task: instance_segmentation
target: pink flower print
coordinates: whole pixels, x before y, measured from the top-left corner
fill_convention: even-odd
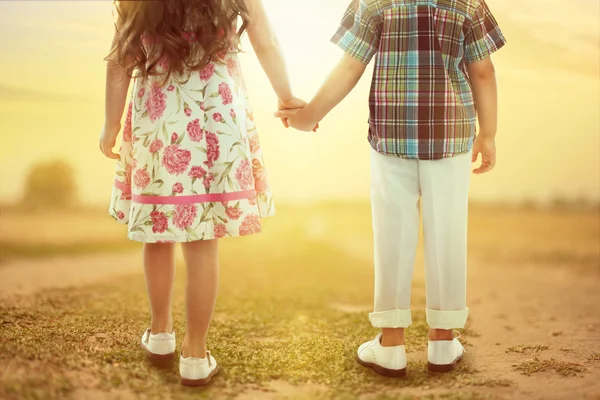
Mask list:
[[[184,32],[182,36],[188,43],[191,43],[195,41],[196,40],[196,36],[195,33]]]
[[[226,236],[227,230],[226,226],[223,224],[219,224],[214,226],[214,235],[217,240]]]
[[[191,153],[189,150],[183,149],[178,145],[171,145],[166,147],[163,153],[162,164],[166,169],[169,174],[175,175],[179,175],[185,172],[187,169],[191,160]]]
[[[175,90],[175,89],[174,85],[169,85],[167,89],[167,91],[171,92]]]
[[[151,143],[149,147],[149,152],[151,153],[155,153],[159,151],[163,148],[164,144],[163,143],[160,139],[157,139],[152,142]]]
[[[227,59],[227,67],[229,75],[235,79],[237,78],[239,74],[239,70],[237,61],[233,58],[231,58],[231,57]]]
[[[137,164],[135,159],[131,159],[125,166],[125,173],[124,184],[129,190],[129,191],[126,196],[128,201],[131,197],[131,186],[133,171],[136,167],[136,163]]]
[[[207,152],[207,160],[203,163],[209,167],[207,168],[212,168],[215,161],[219,158],[220,154],[220,149],[219,140],[216,134],[211,132],[206,132]]]
[[[188,175],[189,175],[189,177],[196,179],[200,179],[204,178],[207,174],[207,171],[205,170],[200,166],[193,166],[190,171]]]
[[[260,144],[258,135],[255,133],[249,137],[249,142],[250,150],[253,155],[259,152],[260,148]]]
[[[200,105],[201,110],[204,111],[206,110],[205,102],[200,102],[199,107]]]
[[[248,160],[242,160],[236,172],[235,177],[238,182],[240,186],[243,190],[250,189],[253,184],[253,178],[251,169]]]
[[[192,115],[192,110],[190,108],[186,107],[184,110],[185,115],[189,117],[190,116]]]
[[[117,215],[120,220],[124,219],[125,216],[123,212],[121,211],[119,211]]]
[[[214,113],[213,115],[213,119],[217,122],[221,122],[223,118],[222,115],[223,114],[218,113]]]
[[[130,185],[131,183],[132,171],[134,167],[133,167],[132,163],[127,163],[125,167],[125,175],[124,184],[126,185]]]
[[[238,207],[226,207],[226,215],[232,220],[237,220],[241,217],[242,213],[241,209]]]
[[[200,142],[203,138],[204,133],[200,126],[200,121],[199,119],[195,119],[195,120],[187,124],[187,132],[192,142]]]
[[[212,173],[208,173],[206,177],[204,178],[203,182],[204,186],[206,189],[210,189],[211,184],[214,180],[214,177]]]
[[[155,36],[147,34],[148,33],[143,33],[141,37],[142,45],[146,47],[149,46],[153,46],[156,44],[156,40]]]
[[[247,215],[244,219],[239,229],[240,236],[242,236],[260,232],[261,231],[260,220],[258,215],[251,214],[253,215]]]
[[[137,187],[141,189],[145,188],[146,187],[150,184],[150,177],[148,173],[145,169],[138,169],[134,175],[134,182],[136,186]]]
[[[230,111],[230,115],[234,120],[236,117],[236,113],[234,109],[231,109]]]
[[[146,34],[148,33],[143,33],[141,36],[141,42],[144,47],[150,45],[150,35]]]
[[[197,204],[186,204],[184,205],[176,205],[175,208],[173,218],[173,224],[181,230],[184,230],[192,225],[197,216]]]
[[[157,211],[152,211],[150,215],[152,222],[153,227],[152,229],[153,233],[164,233],[168,228],[168,218],[165,213]]]
[[[175,143],[179,138],[178,134],[174,132],[173,131],[171,138],[171,143]]]
[[[255,196],[256,197],[249,198],[248,201],[251,206],[255,206],[257,203],[257,197]]]
[[[255,159],[252,160],[252,165],[253,175],[256,182],[264,182],[266,179],[266,171],[264,167],[259,160],[255,158]]]
[[[177,183],[174,184],[172,188],[172,193],[175,194],[179,194],[183,193],[184,189],[182,183],[177,182]]]
[[[146,101],[145,106],[151,121],[154,122],[158,119],[161,118],[166,108],[166,94],[162,92],[161,86],[157,83],[154,83],[152,87],[151,92]]]
[[[215,71],[215,67],[214,63],[208,63],[200,72],[200,79],[204,81],[208,81],[213,76]]]
[[[159,68],[164,69],[162,70],[166,70],[169,68],[170,62],[167,56],[163,56],[160,61],[159,64]]]
[[[126,117],[123,133],[123,141],[126,142],[131,142],[132,140],[132,103],[130,102],[128,107],[128,111]]]
[[[233,100],[233,98],[231,90],[229,86],[226,82],[222,82],[219,86],[219,93],[221,96],[223,105],[231,104]]]
[[[145,96],[145,88],[141,88],[139,92],[138,93],[138,98],[141,98],[139,99],[143,98],[144,94]]]
[[[228,53],[227,49],[222,51],[216,54],[217,59],[222,60],[223,60],[227,57]],[[224,34],[224,30],[223,33],[221,36],[225,35]]]

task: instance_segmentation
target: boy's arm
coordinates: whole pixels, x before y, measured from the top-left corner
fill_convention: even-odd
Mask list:
[[[345,54],[339,64],[336,66],[312,101],[303,110],[285,110],[277,112],[275,115],[281,118],[289,118],[290,125],[298,130],[309,131],[319,122],[351,92],[358,82],[363,74],[368,65],[347,54]]]
[[[498,100],[497,85],[495,73],[495,68],[491,58],[487,58],[483,60],[473,63],[467,65],[470,80],[473,90],[480,128],[479,134],[487,137],[494,138],[497,130],[498,106]]]
[[[383,22],[379,3],[368,0],[352,0],[346,11],[337,31],[331,40],[343,50],[346,54],[327,79],[313,100],[302,111],[298,110],[276,113],[281,116],[294,115],[294,118],[290,120],[290,125],[300,130],[307,131],[324,117],[350,93],[361,77],[370,61],[379,50]]]
[[[111,150],[115,146],[117,137],[121,127],[121,121],[125,107],[127,95],[130,83],[129,73],[117,63],[109,58],[107,61],[105,103],[105,121],[103,129],[101,133],[100,142],[101,151],[109,158],[118,159],[120,156]]]
[[[498,99],[497,85],[494,65],[491,58],[487,58],[467,65],[470,81],[472,86],[479,123],[480,128],[473,147],[473,162],[477,161],[479,154],[483,157],[481,166],[475,169],[473,173],[480,174],[491,171],[495,167],[496,161],[496,153],[495,138],[497,129],[498,109]]]
[[[477,161],[478,155],[482,155],[482,165],[475,169],[473,173],[480,174],[491,171],[496,163],[496,155],[495,138],[497,127],[497,89],[494,66],[490,56],[505,45],[506,41],[493,15],[484,0],[480,0],[478,5],[469,22],[469,26],[465,38],[465,58],[475,101],[479,121],[480,129],[473,146],[473,162]]]

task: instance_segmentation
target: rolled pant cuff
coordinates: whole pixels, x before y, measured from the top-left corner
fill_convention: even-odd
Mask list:
[[[429,327],[433,329],[442,329],[446,330],[455,329],[461,329],[465,326],[468,316],[469,308],[463,310],[443,311],[430,309],[426,309],[426,317]]]
[[[374,312],[369,314],[369,319],[373,327],[380,328],[406,328],[412,324],[411,311],[409,310],[394,309],[394,310],[383,311],[379,312]]]

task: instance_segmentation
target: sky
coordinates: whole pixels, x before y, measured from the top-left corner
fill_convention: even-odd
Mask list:
[[[498,166],[492,174],[473,177],[471,195],[474,200],[498,202],[546,202],[556,199],[600,201],[600,3],[594,0],[570,2],[550,0],[487,0],[509,42],[495,57],[500,91],[500,121],[498,135]],[[103,122],[104,68],[103,58],[108,50],[112,33],[111,1],[0,1],[0,180],[0,201],[14,201],[20,197],[26,172],[37,162],[59,158],[68,161],[75,167],[83,200],[104,205],[109,199],[114,170],[113,162],[104,158],[97,149],[99,132]],[[369,198],[369,146],[367,142],[368,95],[371,67],[349,97],[323,121],[317,134],[286,130],[272,116],[276,103],[276,98],[246,39],[241,59],[264,150],[271,183],[276,197],[283,201],[355,200]],[[301,1],[263,0],[283,46],[296,95],[309,101],[343,53],[329,41],[343,15],[349,0],[305,0]]]

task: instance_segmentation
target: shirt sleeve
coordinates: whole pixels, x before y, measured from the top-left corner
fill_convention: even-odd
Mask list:
[[[482,0],[477,8],[466,35],[465,40],[465,58],[468,63],[472,63],[486,59],[506,44],[506,40],[501,31],[498,24],[484,0]]]
[[[339,46],[349,55],[366,64],[368,64],[379,49],[379,45],[381,33],[381,27],[375,14],[369,5],[367,0],[353,0],[346,12],[340,26],[331,41]]]

